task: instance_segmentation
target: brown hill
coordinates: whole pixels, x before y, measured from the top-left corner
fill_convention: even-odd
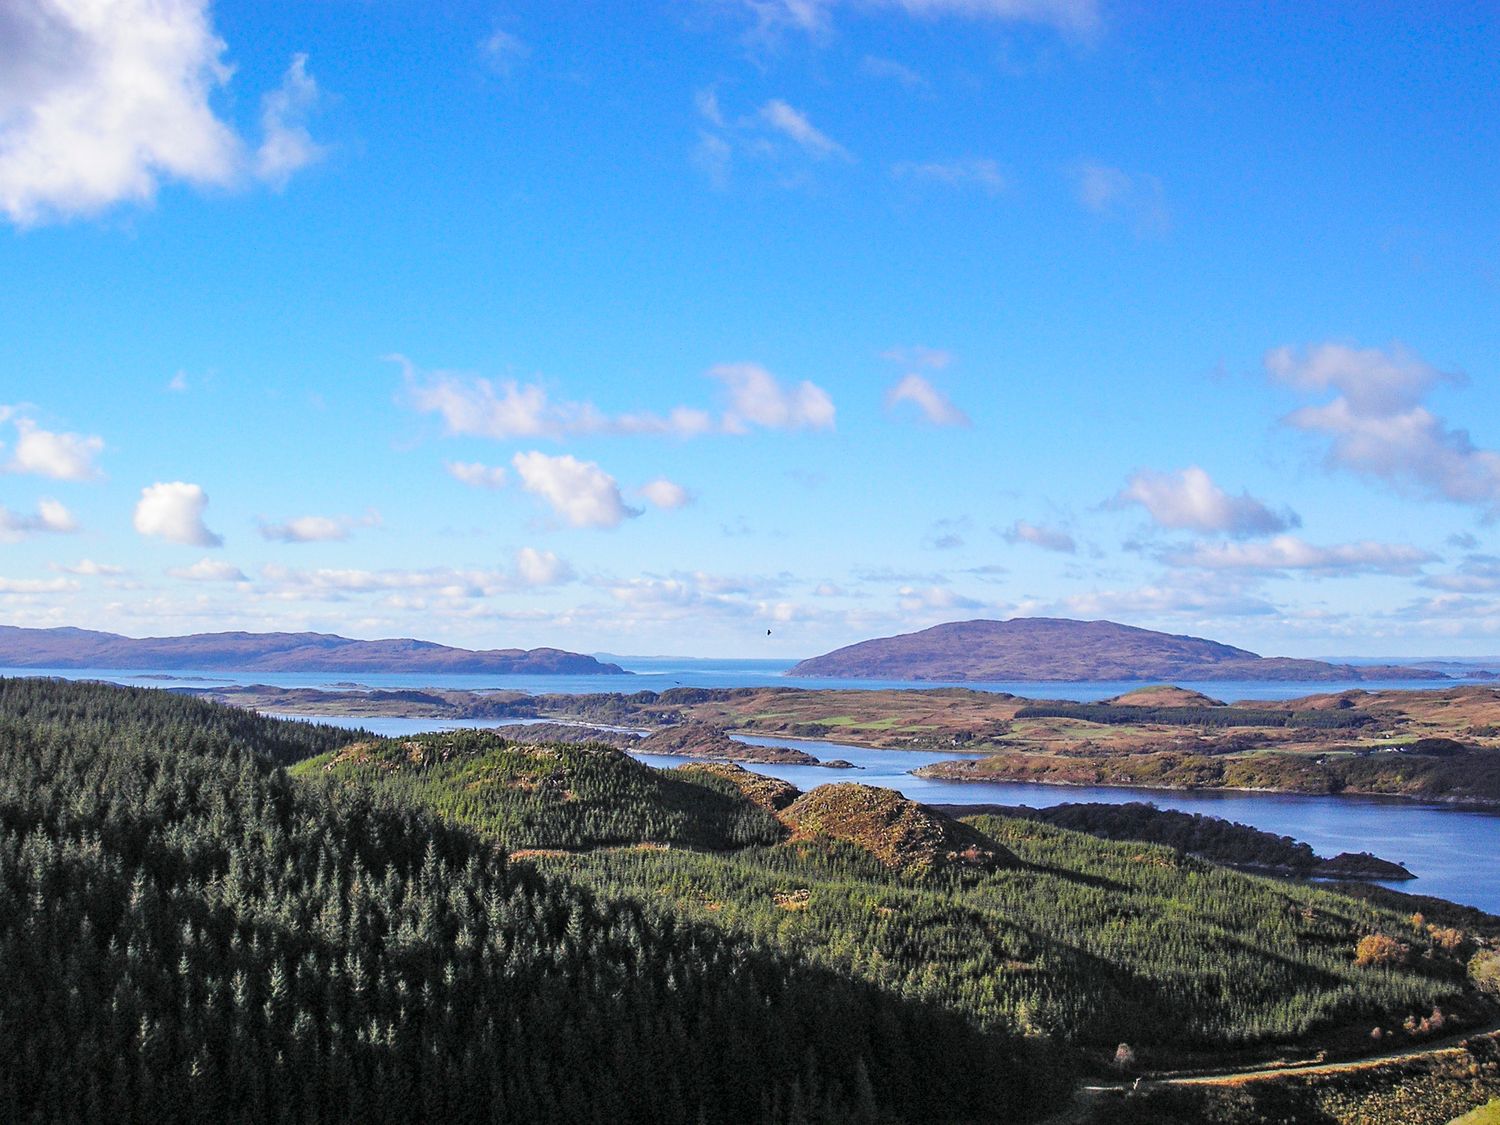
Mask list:
[[[725,762],[693,763],[677,767],[677,771],[689,774],[707,774],[727,780],[737,787],[747,800],[768,812],[777,815],[801,796],[801,791],[789,782],[747,770],[740,766]]]
[[[1003,621],[985,620],[947,623],[914,633],[861,642],[799,663],[786,674],[800,677],[989,682],[1020,681],[1169,681],[1195,680],[1322,681],[1388,679],[1448,679],[1442,673],[1414,667],[1337,665],[1315,660],[1262,657],[1252,652],[1198,637],[1168,634],[1104,621],[1080,621],[1052,618],[1020,618]]]
[[[655,731],[634,745],[634,749],[641,753],[727,761],[747,761],[802,765],[820,765],[816,757],[803,751],[785,747],[769,747],[746,744],[732,739],[723,728],[703,721],[688,721]]]
[[[970,826],[905,798],[894,790],[855,783],[823,785],[800,797],[777,815],[801,838],[831,838],[864,848],[891,869],[916,872],[953,867],[989,870],[1016,866],[1020,863],[1008,849]]]
[[[406,638],[363,641],[329,634],[229,632],[140,639],[75,628],[34,629],[0,625],[0,667],[27,668],[142,670],[152,669],[241,671],[526,674],[624,674],[623,669],[585,655],[552,648],[469,650]]]

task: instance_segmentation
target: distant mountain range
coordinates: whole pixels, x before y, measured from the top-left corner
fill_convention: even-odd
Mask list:
[[[1298,681],[1443,680],[1451,678],[1431,668],[1384,665],[1346,665],[1314,660],[1261,656],[1250,651],[1196,637],[1168,634],[1111,622],[1045,618],[951,622],[918,632],[860,642],[798,663],[786,674],[798,677],[987,682],[1020,681]]]
[[[469,650],[406,638],[365,641],[318,633],[262,633],[230,632],[141,639],[75,628],[34,629],[0,625],[0,667],[73,669],[316,672],[533,674],[623,674],[623,668],[585,655],[552,648]]]

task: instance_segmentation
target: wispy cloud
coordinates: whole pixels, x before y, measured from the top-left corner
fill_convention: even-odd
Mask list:
[[[480,462],[451,462],[445,462],[445,469],[452,477],[470,487],[494,490],[504,487],[507,480],[507,471],[501,466],[490,466]]]
[[[262,141],[254,155],[254,172],[257,177],[277,190],[283,190],[294,173],[324,158],[326,150],[311,138],[306,122],[320,102],[320,93],[316,82],[306,71],[306,54],[296,54],[285,73],[281,86],[265,95],[262,104]]]
[[[728,402],[718,417],[708,409],[679,405],[662,414],[644,410],[610,416],[589,402],[553,401],[542,384],[490,379],[444,372],[420,373],[407,361],[396,356],[405,370],[406,400],[417,412],[439,414],[449,434],[503,439],[544,437],[556,440],[569,435],[596,434],[689,438],[712,433],[742,434],[755,427],[776,429],[829,428],[833,423],[835,408],[826,391],[807,381],[792,385],[784,384],[762,366],[751,363],[721,364],[709,369],[706,375],[724,386]]]
[[[1049,26],[1071,36],[1086,37],[1096,34],[1102,23],[1098,0],[740,0],[740,6],[754,18],[752,36],[757,39],[773,38],[785,32],[798,32],[822,38],[831,30],[835,9],[861,14],[893,12],[924,20],[946,19],[1003,23],[1030,23]]]
[[[998,163],[990,158],[965,158],[945,161],[899,162],[891,166],[891,174],[895,179],[917,184],[925,184],[948,188],[974,188],[990,195],[998,195],[1007,187],[1007,180]]]
[[[515,34],[502,28],[497,28],[479,43],[480,56],[487,67],[499,75],[509,77],[529,59],[532,53],[531,46]]]
[[[1383,481],[1400,493],[1482,507],[1490,517],[1500,516],[1500,451],[1476,446],[1466,430],[1453,428],[1424,404],[1425,397],[1438,386],[1460,384],[1462,377],[1441,371],[1399,343],[1383,349],[1324,343],[1299,351],[1285,346],[1268,353],[1264,363],[1271,378],[1305,393],[1334,392],[1332,400],[1294,410],[1282,420],[1289,428],[1329,437],[1328,464]]]
[[[1168,552],[1163,560],[1175,566],[1214,570],[1230,570],[1269,573],[1296,571],[1322,577],[1344,577],[1362,574],[1410,575],[1419,572],[1424,564],[1434,561],[1436,556],[1415,546],[1367,541],[1319,547],[1293,535],[1280,535],[1266,541],[1251,543],[1217,542],[1196,544],[1189,550]]]
[[[355,528],[375,526],[380,523],[380,516],[372,511],[362,517],[306,515],[279,522],[260,522],[258,531],[262,538],[269,541],[288,543],[302,543],[346,540]]]
[[[836,158],[847,161],[852,160],[852,154],[840,144],[813,125],[804,112],[797,109],[781,99],[772,99],[761,106],[760,117],[774,131],[790,139],[806,152],[819,159]]]
[[[249,580],[241,569],[225,561],[206,558],[186,567],[169,568],[166,573],[171,577],[192,582],[244,582]]]
[[[1137,235],[1144,237],[1164,234],[1170,229],[1171,219],[1162,183],[1157,177],[1142,173],[1129,173],[1119,168],[1102,163],[1084,162],[1073,170],[1077,200],[1085,210],[1102,217],[1120,220],[1130,225]]]
[[[888,409],[894,409],[904,404],[910,404],[916,407],[922,417],[931,425],[949,427],[966,427],[972,424],[968,416],[926,378],[914,372],[905,375],[886,391],[885,402]]]
[[[1027,543],[1048,550],[1063,553],[1076,553],[1077,545],[1074,537],[1063,529],[1046,525],[1033,524],[1024,520],[1018,520],[1002,533],[1004,539],[1011,543]]]

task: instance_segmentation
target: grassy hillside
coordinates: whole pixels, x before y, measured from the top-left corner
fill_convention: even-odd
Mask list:
[[[293,770],[294,777],[330,776],[341,781],[367,784],[480,830],[508,848],[576,848],[645,842],[721,849],[777,841],[786,833],[772,815],[746,801],[733,783],[710,772],[659,772],[604,744],[537,744],[512,742],[501,732],[457,731],[398,740],[368,739],[304,761]]]

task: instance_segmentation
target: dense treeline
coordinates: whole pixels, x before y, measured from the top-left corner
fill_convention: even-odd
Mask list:
[[[1233,865],[1284,869],[1293,872],[1310,872],[1322,861],[1307,843],[1218,817],[1163,809],[1140,801],[1122,804],[1070,803],[1039,809],[1026,806],[994,808],[996,814],[1033,820],[1111,840],[1131,840],[1160,844],[1217,862]]]
[[[577,848],[613,844],[652,842],[716,849],[775,842],[786,834],[773,816],[748,802],[731,782],[709,773],[655,770],[604,744],[533,745],[508,739],[503,731],[452,731],[400,740],[366,741],[302,763],[293,771],[298,777],[328,773],[343,780],[372,785],[485,832],[509,848]]]
[[[635,896],[675,915],[711,919],[715,925],[912,998],[958,1009],[986,1027],[1010,1027],[1102,1049],[1128,1040],[1146,1060],[1182,1052],[1299,1039],[1348,1023],[1379,1024],[1448,1004],[1466,991],[1463,959],[1437,947],[1404,916],[1321,889],[1239,874],[1155,845],[1112,843],[1046,825],[999,817],[977,817],[969,822],[1022,858],[1022,867],[982,875],[966,872],[915,879],[892,873],[862,850],[821,842],[754,848],[725,855],[671,851],[616,850],[538,859],[542,867],[588,883],[605,897]],[[1359,937],[1374,932],[1397,934],[1417,952],[1408,966],[1375,970],[1353,964]]]
[[[1291,710],[1234,706],[1139,706],[1098,703],[1049,702],[1025,706],[1016,711],[1016,719],[1041,718],[1075,719],[1107,725],[1134,725],[1151,724],[1213,728],[1248,727],[1334,729],[1350,729],[1367,725],[1375,721],[1370,714],[1348,709]]]
[[[0,1121],[355,1121],[764,1121],[1023,1120],[1050,1100],[1049,1074],[1024,1042],[697,922],[589,892],[500,857],[491,842],[386,795],[324,777],[297,783],[273,763],[339,744],[343,733],[265,720],[156,693],[60,683],[0,684]]]

